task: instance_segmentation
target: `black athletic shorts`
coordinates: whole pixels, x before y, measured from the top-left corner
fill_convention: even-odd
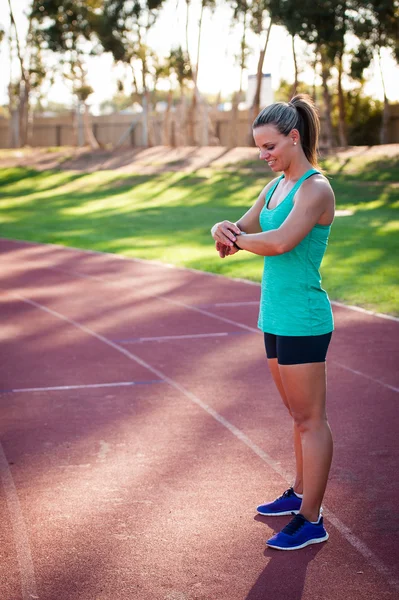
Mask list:
[[[283,336],[266,333],[264,333],[264,338],[267,357],[269,359],[277,358],[279,364],[284,365],[302,364],[320,362],[325,362],[328,348],[331,339],[332,331],[326,334],[311,336]]]

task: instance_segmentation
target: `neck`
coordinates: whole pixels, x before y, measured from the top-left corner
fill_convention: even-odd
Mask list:
[[[300,160],[291,162],[290,165],[284,171],[285,180],[288,182],[294,183],[299,180],[302,175],[309,170],[313,168],[313,167],[306,158],[304,155]]]

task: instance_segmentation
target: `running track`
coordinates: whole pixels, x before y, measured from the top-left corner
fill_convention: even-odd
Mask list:
[[[335,304],[336,328],[328,360],[329,383],[328,396],[329,417],[335,440],[335,454],[324,506],[330,541],[298,552],[281,553],[265,548],[265,540],[290,519],[257,517],[255,505],[280,494],[291,480],[294,465],[291,443],[291,424],[267,370],[261,336],[256,329],[258,285],[142,261],[58,247],[0,240],[1,365],[0,370],[0,600],[203,600],[387,600],[399,597],[397,481],[397,450],[399,373],[396,353],[399,322]]]

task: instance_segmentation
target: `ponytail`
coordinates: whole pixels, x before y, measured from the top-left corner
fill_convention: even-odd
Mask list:
[[[277,102],[263,109],[256,118],[252,126],[254,129],[263,125],[269,124],[274,125],[281,134],[288,136],[292,129],[297,129],[300,135],[301,143],[304,152],[307,159],[313,167],[319,168],[317,157],[317,153],[320,130],[320,120],[314,103],[310,96],[303,94],[298,94],[292,98],[289,103]]]

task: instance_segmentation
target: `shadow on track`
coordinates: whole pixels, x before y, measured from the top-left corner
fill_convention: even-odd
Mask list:
[[[258,578],[246,597],[245,600],[300,600],[303,594],[308,566],[316,557],[319,552],[324,548],[325,544],[317,544],[306,548],[300,551],[284,552],[279,551],[266,547],[264,555],[268,561],[267,565]],[[266,524],[276,532],[283,528],[287,520],[284,518],[270,518],[266,519],[257,515],[254,520],[262,522]]]

